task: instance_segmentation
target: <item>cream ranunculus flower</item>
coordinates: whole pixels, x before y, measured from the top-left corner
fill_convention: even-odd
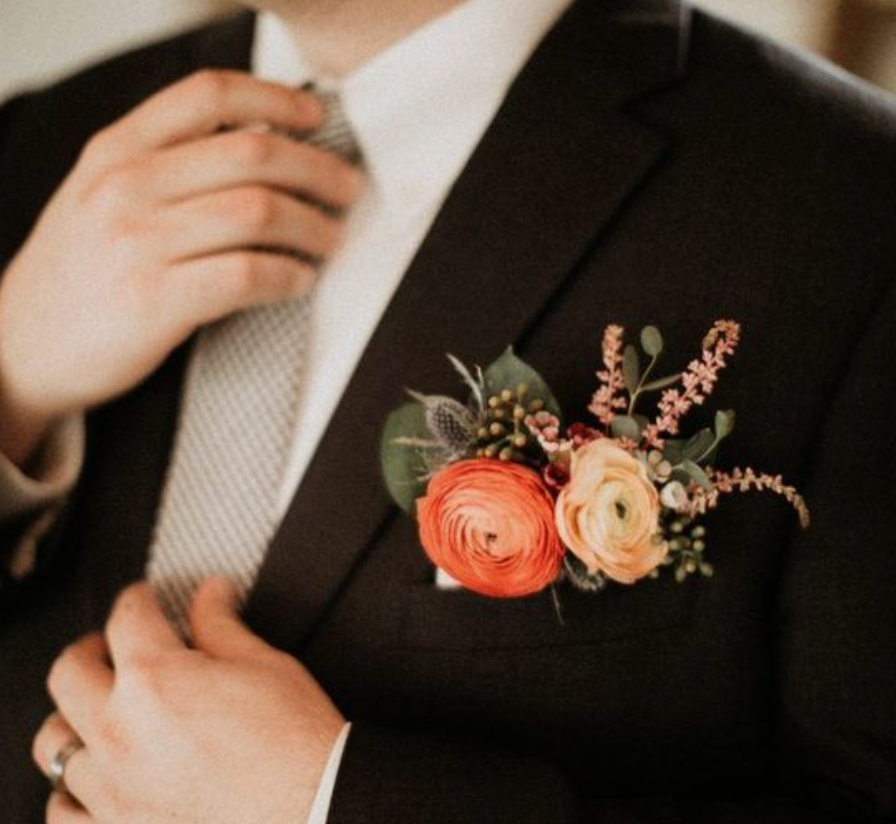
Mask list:
[[[643,464],[612,440],[604,438],[589,443],[573,453],[570,480],[558,497],[555,509],[555,518],[558,531],[565,545],[584,563],[591,574],[601,572],[614,581],[631,585],[657,568],[667,554],[667,547],[661,536],[659,525],[660,502],[658,493]]]

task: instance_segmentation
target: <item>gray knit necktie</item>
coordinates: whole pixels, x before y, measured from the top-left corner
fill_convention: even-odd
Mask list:
[[[173,454],[159,510],[146,573],[170,618],[183,627],[190,600],[198,584],[210,575],[223,574],[232,581],[242,601],[249,594],[280,519],[277,504],[291,447],[311,325],[311,295],[299,299],[244,311],[206,328],[198,336],[188,371]],[[304,139],[357,163],[360,155],[335,94],[318,94],[326,111],[323,127]]]

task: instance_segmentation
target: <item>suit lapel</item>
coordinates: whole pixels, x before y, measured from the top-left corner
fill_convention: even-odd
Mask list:
[[[512,88],[497,117],[450,194],[375,333],[347,389],[269,553],[245,614],[252,627],[280,647],[295,647],[310,632],[362,554],[396,514],[380,480],[378,452],[381,428],[389,411],[403,401],[403,386],[437,393],[451,387],[452,375],[444,354],[450,351],[468,362],[487,363],[511,343],[523,348],[526,336],[556,292],[659,159],[665,145],[660,137],[623,112],[623,103],[673,82],[680,75],[686,22],[681,6],[668,0],[579,0],[546,38]]]

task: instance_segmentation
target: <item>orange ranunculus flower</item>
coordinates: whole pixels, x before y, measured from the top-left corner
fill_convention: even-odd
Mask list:
[[[659,524],[660,502],[656,487],[650,480],[643,464],[612,440],[604,438],[588,443],[573,453],[570,480],[558,497],[555,514],[557,528],[564,543],[586,566],[591,574],[601,572],[614,581],[625,584],[631,584],[646,576],[661,563],[667,552],[667,547],[661,536]]]
[[[417,507],[421,543],[432,561],[466,588],[483,595],[495,597],[519,597],[535,593],[550,585],[558,577],[564,552],[554,525],[554,503],[539,474],[518,464],[480,458],[454,463],[437,473],[429,483],[426,495],[418,500]]]

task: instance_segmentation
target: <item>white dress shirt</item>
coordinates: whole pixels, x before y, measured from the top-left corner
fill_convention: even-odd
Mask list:
[[[319,87],[338,90],[346,116],[362,152],[367,181],[365,192],[348,217],[346,243],[322,269],[313,302],[312,333],[292,451],[279,500],[281,514],[286,511],[369,340],[448,193],[499,108],[512,82],[538,43],[572,0],[509,3],[505,0],[468,0],[399,41],[340,81],[320,76],[307,64],[283,22],[269,13],[259,15],[252,55],[252,71],[261,78],[296,86],[313,79]],[[80,441],[69,435],[70,448],[47,450],[57,458],[41,480],[60,479],[45,487],[25,477],[0,455],[0,502],[15,501],[19,510],[66,494],[81,458]],[[347,724],[333,750],[318,792],[309,824],[325,824],[348,729]]]
[[[505,0],[468,0],[373,58],[339,83],[320,76],[304,62],[285,26],[271,14],[259,16],[252,70],[262,78],[296,86],[312,78],[320,87],[336,89],[363,156],[368,186],[348,218],[347,242],[323,269],[314,297],[313,324],[292,458],[282,486],[281,511],[285,512],[368,342],[446,196],[497,111],[509,87],[539,41],[571,0],[547,0],[509,5]]]

